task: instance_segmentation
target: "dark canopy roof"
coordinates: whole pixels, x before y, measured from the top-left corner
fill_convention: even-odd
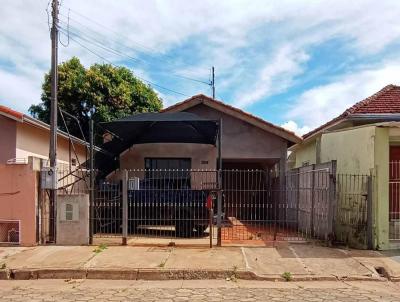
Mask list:
[[[112,140],[103,144],[101,148],[109,153],[109,155],[98,151],[95,157],[95,164],[97,169],[101,171],[104,176],[111,172],[119,166],[115,159],[124,151],[133,145],[137,144],[152,143],[188,143],[216,145],[218,130],[218,122],[216,121],[205,119],[194,114],[185,112],[175,112],[173,113],[145,113],[137,114],[123,118],[114,121],[101,124],[104,128],[115,136]],[[114,157],[114,161],[110,159],[110,153]]]
[[[187,143],[210,144],[215,145],[218,128],[218,122],[205,119],[191,113],[183,112],[175,113],[143,113],[130,116],[114,121],[102,124],[107,130],[117,135],[124,140],[129,141],[130,145],[148,143]]]

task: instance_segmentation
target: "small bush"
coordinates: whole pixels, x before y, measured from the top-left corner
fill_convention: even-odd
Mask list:
[[[289,272],[284,272],[282,275],[282,276],[287,282],[292,280],[293,278],[291,273]]]

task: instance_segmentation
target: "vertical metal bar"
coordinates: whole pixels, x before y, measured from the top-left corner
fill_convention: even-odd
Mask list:
[[[312,165],[311,178],[311,203],[310,216],[311,214],[310,221],[310,234],[312,238],[314,235],[314,212],[315,194],[315,164]]]
[[[372,187],[372,175],[368,176],[368,182],[367,201],[367,245],[368,249],[373,249],[373,217],[372,212],[373,208]]]
[[[90,119],[90,178],[89,199],[89,207],[90,211],[89,222],[89,244],[93,244],[94,222],[94,168],[94,133],[93,135],[94,127],[94,123],[93,119]]]
[[[222,162],[221,149],[222,137],[221,139],[222,133],[222,119],[219,120],[218,142],[218,179],[217,210],[217,245],[221,247],[222,241],[222,237],[221,239],[222,231],[221,227],[222,223],[222,188]]]
[[[123,170],[122,177],[122,188],[121,186],[122,192],[122,221],[122,245],[127,245],[128,227],[128,172],[127,170]]]

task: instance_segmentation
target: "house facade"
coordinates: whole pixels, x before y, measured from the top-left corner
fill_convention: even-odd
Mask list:
[[[46,242],[46,234],[49,228],[47,218],[49,213],[48,200],[40,187],[40,170],[48,164],[50,129],[49,125],[24,114],[0,105],[0,136],[2,140],[0,150],[0,242],[30,246],[42,242]],[[72,137],[73,146],[66,133],[58,131],[58,145],[57,154],[58,158],[57,167],[60,173],[59,178],[77,168],[79,162],[83,163],[86,159],[86,143],[78,138]],[[66,176],[61,183],[71,181]],[[76,150],[76,158],[72,148]]]
[[[222,169],[270,169],[274,167],[283,173],[285,173],[287,148],[302,140],[293,133],[224,103],[202,95],[196,95],[182,102],[161,110],[161,113],[188,112],[205,119],[221,121],[222,135],[221,149]],[[213,145],[182,143],[153,143],[151,144],[140,144],[132,146],[120,154],[120,169],[169,168],[212,169],[217,169],[218,149]]]
[[[371,175],[373,179],[373,207],[372,211],[374,242],[374,247],[382,249],[396,248],[400,239],[400,228],[399,189],[400,181],[400,86],[388,85],[378,92],[353,106],[334,119],[303,136],[303,142],[290,147],[292,164],[295,168],[309,165],[322,163],[335,160],[337,164],[337,173],[352,175]]]

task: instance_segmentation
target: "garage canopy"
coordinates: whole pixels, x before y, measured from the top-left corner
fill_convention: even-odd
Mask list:
[[[118,157],[121,153],[135,144],[156,143],[188,143],[216,145],[219,126],[217,121],[205,119],[194,114],[185,112],[176,112],[174,113],[145,113],[137,114],[119,119],[111,122],[101,123],[102,127],[111,133],[115,137],[110,141],[105,143],[100,147],[108,153],[101,152],[97,152],[95,156],[95,164],[96,168],[104,177],[119,167]],[[113,157],[112,161],[110,155]]]
[[[178,112],[174,113],[143,113],[130,116],[114,121],[101,124],[105,129],[117,135],[123,140],[127,140],[131,145],[135,144],[152,143],[187,143],[210,144],[215,145],[218,133],[218,122],[202,118],[194,114],[185,112]]]

